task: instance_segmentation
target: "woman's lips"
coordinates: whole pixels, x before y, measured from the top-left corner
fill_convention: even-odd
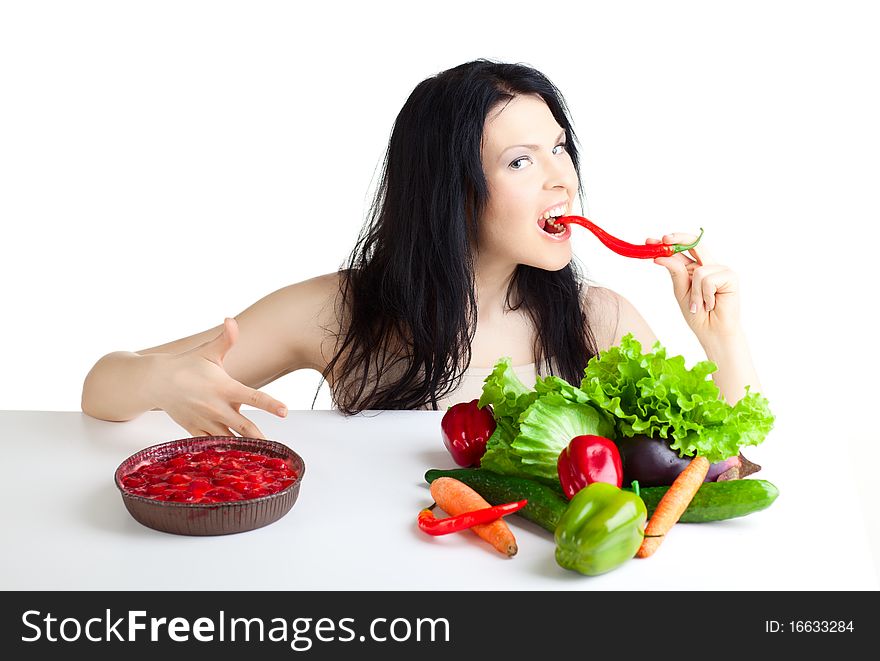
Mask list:
[[[546,238],[555,242],[563,242],[569,239],[571,235],[570,225],[566,223],[562,224],[563,231],[555,234],[548,233],[543,228],[546,221],[542,217],[537,223],[538,231]]]

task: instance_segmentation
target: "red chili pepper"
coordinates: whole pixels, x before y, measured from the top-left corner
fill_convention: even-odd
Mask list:
[[[605,482],[618,487],[622,487],[623,469],[619,450],[612,440],[603,437],[591,435],[583,435],[573,438],[567,447],[560,453],[557,464],[559,479],[564,492],[569,499],[586,486],[595,482]]]
[[[465,530],[479,524],[489,523],[501,517],[515,512],[521,509],[528,503],[527,499],[515,502],[508,503],[464,513],[442,519],[436,519],[432,511],[433,506],[422,510],[418,517],[418,525],[420,529],[428,534],[437,536]]]
[[[633,244],[626,242],[611,235],[586,218],[579,216],[564,216],[557,219],[557,223],[574,224],[580,225],[588,229],[605,245],[613,251],[623,256],[635,258],[650,259],[661,257],[665,257],[694,248],[700,241],[703,234],[703,228],[700,229],[700,234],[692,244]]]
[[[464,467],[479,466],[481,458],[485,452],[487,441],[495,431],[496,425],[490,405],[479,409],[477,398],[469,402],[456,404],[448,409],[441,421],[441,430],[444,443],[457,464]]]

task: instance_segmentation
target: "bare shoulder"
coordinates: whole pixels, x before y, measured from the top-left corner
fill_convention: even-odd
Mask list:
[[[284,300],[297,307],[304,305],[313,307],[316,311],[332,304],[339,290],[340,276],[339,272],[332,272],[286,286],[278,291]]]
[[[327,362],[326,356],[328,344],[334,342],[339,329],[338,314],[340,275],[337,271],[289,285],[266,297],[264,302],[269,309],[268,314],[283,321],[282,335],[289,361],[288,371],[304,368],[323,370]],[[241,316],[248,314],[247,309]],[[261,305],[259,301],[254,306]]]
[[[620,294],[606,287],[590,286],[585,293],[585,308],[588,320],[600,351],[620,343],[623,336],[630,332],[645,347],[651,347],[657,338],[647,322],[630,301]]]
[[[258,388],[286,374],[301,369],[313,369],[323,372],[326,366],[328,350],[334,345],[338,327],[336,308],[339,285],[339,274],[334,272],[289,285],[271,293],[259,300],[236,316],[240,330],[239,340],[227,356],[224,365],[228,373],[239,381]]]

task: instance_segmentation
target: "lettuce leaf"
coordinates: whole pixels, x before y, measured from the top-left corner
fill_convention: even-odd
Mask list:
[[[518,475],[548,481],[552,484],[558,484],[557,460],[560,454],[574,437],[587,434],[608,437],[613,435],[613,426],[606,416],[589,404],[572,402],[559,392],[551,392],[541,396],[522,413],[519,423],[519,433],[510,444],[511,451],[520,459]],[[494,470],[491,464],[485,467]]]
[[[576,435],[593,434],[609,437],[614,433],[611,418],[592,405],[586,394],[562,379],[554,376],[538,379],[534,391],[527,388],[518,378],[512,369],[510,358],[501,358],[485,381],[479,406],[492,405],[497,425],[495,431],[488,441],[486,451],[481,460],[481,467],[496,472],[541,480],[558,485],[556,462],[560,453]]]
[[[512,448],[512,444],[518,433],[518,425],[505,418],[496,419],[497,427],[487,442],[486,450],[480,461],[481,466],[498,473],[523,476],[521,469],[522,461]]]
[[[629,333],[622,340],[620,345],[603,352],[588,363],[580,388],[594,404],[614,417],[616,430],[620,436],[630,437],[640,434],[672,440],[669,445],[683,456],[704,455],[711,463],[737,455],[742,446],[760,444],[772,428],[774,420],[767,399],[747,388],[745,396],[733,407],[724,401],[718,388],[708,376],[717,370],[717,365],[708,361],[701,361],[691,369],[686,369],[683,356],[666,357],[666,351],[657,341],[652,351],[642,355],[641,344]]]
[[[503,357],[497,362],[492,372],[484,381],[483,390],[478,405],[479,409],[491,404],[493,408],[493,413],[496,419],[506,419],[511,420],[515,423],[519,416],[536,398],[537,394],[522,383],[512,368],[510,357]]]
[[[521,414],[537,397],[537,393],[525,386],[513,371],[510,357],[500,358],[490,375],[485,379],[482,393],[478,405],[481,408],[491,404],[497,428],[487,442],[486,451],[481,460],[481,466],[488,464],[494,466],[495,472],[516,475],[521,475],[521,460],[512,448],[512,443],[519,432],[518,420]]]

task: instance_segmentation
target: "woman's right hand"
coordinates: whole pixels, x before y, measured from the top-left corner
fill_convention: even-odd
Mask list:
[[[156,406],[162,409],[193,436],[233,436],[235,432],[244,437],[265,438],[260,429],[240,412],[241,405],[246,404],[282,417],[286,417],[287,409],[283,403],[258,390],[249,387],[232,378],[223,368],[223,360],[238,338],[238,325],[234,318],[225,318],[223,331],[215,338],[182,354],[162,356],[162,366],[156,372],[151,389]]]

